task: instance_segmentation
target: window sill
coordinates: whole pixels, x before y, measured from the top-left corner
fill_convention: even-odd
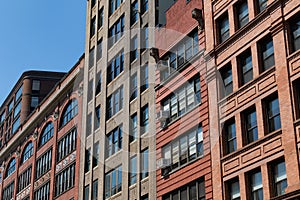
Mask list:
[[[124,73],[124,68],[122,72],[119,72],[121,73],[117,76],[113,78],[115,79],[111,80],[108,84],[107,82],[107,87],[109,87],[115,83],[115,81],[116,83],[120,76],[121,77]],[[118,88],[117,87],[117,89],[118,89]],[[110,95],[111,95],[111,94],[110,93]]]
[[[120,196],[122,195],[122,190],[113,195],[107,198],[105,198],[106,200],[115,199]]]
[[[113,119],[114,120],[115,117],[119,115],[123,112],[123,108],[120,110],[109,118],[109,119],[106,120],[106,124],[110,123]]]

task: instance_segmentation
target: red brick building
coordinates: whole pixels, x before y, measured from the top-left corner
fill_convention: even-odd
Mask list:
[[[188,195],[192,199],[212,199],[212,193],[211,156],[209,140],[208,106],[207,85],[205,80],[206,72],[206,68],[203,56],[205,44],[204,32],[202,30],[201,11],[203,6],[202,1],[194,0],[189,1],[183,0],[178,0],[166,11],[166,25],[158,29],[156,35],[156,45],[157,49],[152,49],[152,55],[157,59],[156,88],[156,109],[157,115],[156,130],[157,170],[156,177],[157,199],[161,200],[174,199],[188,199]],[[192,18],[192,11],[196,12],[199,16],[198,21]]]
[[[206,47],[204,55],[207,61],[207,84],[209,100],[209,124],[211,143],[211,154],[213,177],[213,199],[300,199],[299,141],[299,116],[300,44],[300,6],[299,1],[287,0],[220,0],[216,1],[204,0],[204,8]]]
[[[0,169],[0,199],[6,200],[11,199],[77,199],[78,191],[78,175],[80,141],[81,119],[82,85],[81,72],[84,65],[83,55],[76,64],[67,74],[62,73],[35,71],[25,72],[21,77],[1,107],[1,138],[3,142],[0,151],[1,168]],[[17,127],[16,122],[19,123]]]

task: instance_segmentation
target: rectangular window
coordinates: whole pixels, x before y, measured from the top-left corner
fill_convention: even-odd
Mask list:
[[[12,126],[12,134],[16,133],[16,132],[20,126],[20,117],[18,117],[14,122]]]
[[[131,82],[130,87],[131,94],[130,99],[131,101],[136,98],[137,98],[138,88],[137,89],[138,85],[137,80],[137,75],[136,73],[134,74],[130,77]]]
[[[268,0],[256,0],[256,2],[257,6],[256,4],[257,9],[256,7],[257,13],[258,15],[260,13],[266,9]]]
[[[224,124],[223,133],[224,137],[225,136],[226,149],[226,153],[228,154],[233,152],[237,150],[236,132],[236,128],[234,119],[229,121]]]
[[[85,173],[89,172],[90,171],[91,159],[91,149],[89,148],[90,149],[86,149],[85,152],[85,168],[84,166]]]
[[[52,161],[52,149],[50,149],[41,156],[38,159],[37,157],[36,166],[36,177],[35,175],[36,180],[39,178],[51,169]]]
[[[23,174],[19,175],[18,180],[18,192],[20,192],[24,189],[29,185],[30,185],[31,181],[32,172],[32,168],[31,166],[28,168],[23,172],[21,173]]]
[[[168,169],[162,169],[163,171],[163,175],[165,170],[173,170],[186,164],[190,162],[199,157],[201,157],[204,155],[203,142],[203,136],[202,127],[200,126],[198,127],[193,129],[175,139],[169,144],[163,147],[162,150],[162,156],[166,161],[166,162],[170,164],[170,165],[165,167]]]
[[[273,181],[274,189],[273,187],[274,192],[274,196],[279,196],[285,194],[285,189],[287,188],[287,184],[286,167],[285,162],[286,161],[282,160],[276,163],[272,163],[271,165],[272,169]]]
[[[251,197],[251,199],[262,200],[263,200],[263,190],[262,177],[260,169],[249,173],[249,177],[250,189],[249,193]]]
[[[95,47],[93,47],[89,52],[89,69],[93,67],[94,65],[95,51]]]
[[[129,171],[130,169],[129,178],[129,185],[132,185],[136,183],[137,181],[137,157],[135,156],[131,158],[130,159],[130,167]]]
[[[131,40],[131,49],[130,56],[131,54],[131,59],[130,61],[132,62],[137,59],[138,59],[138,40],[137,36],[134,36]]]
[[[260,68],[261,72],[263,72],[275,65],[274,52],[273,42],[272,37],[267,37],[260,41],[258,45],[259,49],[259,53],[260,65],[261,66]]]
[[[148,12],[148,0],[141,0],[141,14],[144,14],[147,10]]]
[[[58,162],[62,160],[64,158],[70,154],[74,151],[76,150],[77,134],[77,130],[76,128],[72,130],[60,139],[58,143],[57,160]]]
[[[137,136],[137,113],[133,114],[130,118],[130,137],[129,135],[130,139],[130,142],[134,142],[132,141],[136,140]]]
[[[280,112],[279,103],[277,95],[275,96],[274,96],[265,100],[266,113],[267,119],[267,128],[268,128],[267,132],[269,133],[277,130],[281,128],[281,123]]]
[[[84,187],[84,200],[89,200],[89,185],[88,185]]]
[[[105,190],[105,197],[106,199],[121,191],[122,191],[122,166],[120,166],[115,169],[105,174],[105,182],[104,180],[105,186],[104,185]]]
[[[99,142],[98,142],[94,144],[93,151],[93,168],[97,166],[98,166],[99,162],[100,154],[100,149]]]
[[[123,86],[119,87],[114,93],[107,98],[107,103],[108,101],[107,108],[107,119],[109,119],[118,112],[123,109]]]
[[[5,200],[9,200],[13,199],[14,195],[14,181],[12,182],[6,186],[3,190],[2,199]]]
[[[108,84],[114,79],[122,72],[123,72],[124,68],[124,54],[123,50],[120,52],[110,61],[109,62],[107,70],[107,84]]]
[[[100,128],[100,121],[101,113],[101,109],[100,105],[96,107],[95,110],[95,125],[94,123],[95,127],[95,130],[99,128]]]
[[[149,151],[147,147],[146,149],[141,152],[141,179],[143,179],[147,177],[148,177],[149,173]]]
[[[37,96],[32,96],[31,99],[31,110],[34,110],[39,104],[39,97]]]
[[[15,107],[14,112],[13,118],[14,117],[15,118],[20,114],[21,110],[21,101],[19,101]]]
[[[74,186],[75,182],[75,162],[68,167],[66,168],[55,177],[55,195],[56,197],[62,194],[70,189]]]
[[[226,187],[227,187],[226,191],[228,192],[227,197],[228,199],[233,200],[240,200],[240,189],[239,182],[238,178],[235,178],[231,180],[226,183]]]
[[[146,50],[149,46],[149,32],[148,25],[145,25],[141,31],[141,51],[142,51]]]
[[[294,100],[296,112],[295,111],[296,115],[296,118],[299,119],[300,117],[300,79],[297,79],[297,80],[293,82],[294,94]]]
[[[17,101],[21,98],[22,94],[22,87],[24,86],[21,86],[17,91],[15,95],[15,101]]]
[[[253,72],[252,59],[251,50],[247,50],[247,51],[238,56],[237,61],[238,59],[238,65],[240,73],[240,86],[241,86],[247,83],[253,79]]]
[[[96,0],[92,0],[91,3],[91,8],[93,8],[96,4]]]
[[[148,64],[144,64],[146,65],[142,66],[141,71],[141,80],[140,78],[141,84],[141,93],[146,90],[149,86],[149,75],[148,68]]]
[[[120,7],[121,3],[123,3],[124,0],[109,0],[109,15],[113,14],[115,11],[116,10]]]
[[[98,12],[98,29],[99,29],[103,26],[104,22],[104,10],[102,7]]]
[[[32,80],[32,92],[39,92],[40,90],[40,81],[38,80]]]
[[[246,144],[247,144],[251,143],[257,140],[258,140],[258,132],[257,123],[256,112],[255,107],[253,108],[248,109],[250,110],[245,111],[243,116],[244,118],[244,122],[245,130],[246,136],[245,134]]]
[[[226,97],[227,96],[233,92],[233,84],[232,73],[232,69],[231,64],[227,64],[227,65],[221,68],[220,70],[220,74],[222,79],[222,83],[220,85],[221,91],[221,95],[222,97]]]
[[[86,132],[86,137],[87,137],[92,134],[92,121],[93,123],[92,113],[90,113],[87,115],[87,119]]]
[[[106,144],[106,158],[110,157],[111,156],[122,149],[122,142],[123,138],[122,129],[122,125],[120,125],[112,131],[107,135]]]
[[[300,49],[300,20],[299,15],[295,17],[294,18],[289,24],[290,24],[291,36],[292,48],[292,52],[294,52]]]
[[[102,39],[100,39],[97,43],[97,57],[96,55],[97,63],[102,57],[102,52],[103,54],[102,50],[103,46],[102,48],[103,44],[102,46]]]
[[[94,180],[93,183],[92,196],[92,200],[98,200],[98,179]]]
[[[94,17],[91,19],[90,30],[90,36],[91,38],[95,35],[96,31],[96,17]]]
[[[108,45],[109,49],[111,47],[120,39],[124,32],[125,22],[124,23],[125,19],[124,15],[123,14],[115,23],[116,24],[113,24],[109,30],[108,34],[109,38]]]
[[[245,0],[238,2],[238,4],[236,5],[237,17],[237,27],[238,25],[237,29],[241,28],[242,27],[248,23],[249,22],[249,18],[248,7],[247,0]]]
[[[179,196],[181,200],[185,200],[189,199],[194,200],[205,200],[205,185],[204,178],[200,178],[200,179],[173,191],[168,194],[164,195],[162,199],[165,200],[179,200]]]
[[[87,97],[88,101],[91,101],[93,98],[94,93],[93,95],[94,87],[94,80],[92,79],[90,79],[88,83],[88,92]]]
[[[137,0],[135,1],[131,4],[131,25],[132,25],[136,22],[138,21],[139,13],[138,6],[138,2]]]
[[[39,200],[50,200],[50,182],[47,182],[47,183],[37,189],[34,193],[34,199]],[[29,198],[27,199],[29,200]]]
[[[147,105],[141,108],[141,135],[147,132],[148,132],[149,124],[149,114],[148,105]]]
[[[102,73],[100,70],[97,74],[97,79],[96,84],[97,82],[96,87],[96,91],[95,95],[97,95],[101,92],[102,84]]]
[[[221,43],[228,39],[230,36],[229,28],[229,24],[228,13],[227,13],[224,15],[219,19],[217,21],[218,34],[219,34],[218,42]]]

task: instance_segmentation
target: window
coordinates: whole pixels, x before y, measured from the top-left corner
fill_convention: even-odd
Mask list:
[[[148,200],[149,198],[148,199],[148,194],[147,194],[143,196],[142,195],[141,200]]]
[[[97,43],[97,57],[96,55],[97,63],[102,57],[102,52],[103,54],[102,49],[103,45],[102,44],[102,37]]]
[[[40,88],[40,81],[38,80],[32,80],[32,92],[39,92]]]
[[[91,21],[90,28],[90,37],[93,37],[95,35],[96,31],[96,17],[93,17]]]
[[[87,121],[86,124],[87,122],[86,129],[86,137],[90,136],[92,133],[92,126],[93,120],[92,113],[88,113],[87,117]]]
[[[274,52],[273,42],[272,37],[268,37],[260,41],[258,45],[259,49],[260,67],[261,72],[265,71],[275,65]]]
[[[131,50],[130,54],[131,56],[130,61],[132,62],[136,60],[137,58],[138,60],[138,40],[137,36],[134,36],[131,40]]]
[[[122,130],[122,125],[120,125],[108,134],[106,140],[106,158],[110,157],[111,156],[117,152],[122,149],[122,141],[123,137]]]
[[[169,77],[170,73],[171,74],[178,69],[183,66],[183,64],[190,60],[193,56],[197,55],[197,54],[199,50],[198,35],[198,31],[196,30],[194,31],[193,31],[175,47],[173,48],[167,56],[169,58],[165,58],[162,60],[168,60],[169,64],[169,66],[164,70],[162,70],[160,76],[161,80],[164,80]]]
[[[109,38],[108,45],[109,49],[111,47],[120,39],[124,32],[125,22],[124,23],[125,19],[124,15],[123,14],[115,23],[116,24],[113,24],[109,30],[108,34]]]
[[[18,192],[20,192],[24,189],[29,185],[30,185],[31,181],[32,172],[32,168],[30,165],[30,167],[25,170],[25,171],[20,174],[22,175],[19,175],[18,180]]]
[[[260,170],[256,170],[254,171],[249,173],[250,191],[249,191],[251,198],[252,199],[259,200],[263,200],[263,189],[262,178],[261,171]]]
[[[188,199],[195,200],[205,200],[205,185],[204,178],[200,178],[200,179],[173,191],[171,193],[164,195],[162,199],[165,200],[179,200],[179,198],[184,200]]]
[[[47,182],[47,183],[37,189],[34,193],[34,199],[41,200],[50,200],[50,182]]]
[[[6,114],[7,113],[3,112],[0,117],[0,123],[4,122],[6,115]]]
[[[185,165],[185,164],[190,162],[199,157],[201,157],[204,155],[203,142],[203,136],[202,127],[200,126],[198,127],[193,129],[175,139],[169,144],[168,144],[162,148],[162,156],[170,165],[165,167],[162,171],[162,174],[168,174],[168,172],[177,168]]]
[[[35,109],[39,104],[39,97],[37,96],[32,96],[31,99],[31,111]]]
[[[123,108],[123,86],[119,87],[114,93],[107,98],[107,120],[109,119]]]
[[[71,102],[68,103],[66,107],[62,113],[62,116],[61,123],[60,127],[64,126],[66,124],[77,115],[78,111],[78,101],[76,99],[72,99]]]
[[[129,135],[130,139],[130,142],[134,141],[135,139],[136,141],[137,135],[137,113],[133,114],[130,118],[130,137]]]
[[[228,191],[227,198],[227,199],[234,200],[240,200],[240,189],[239,182],[238,178],[235,178],[231,180],[226,183],[227,188],[226,191]]]
[[[229,24],[228,13],[227,13],[224,15],[219,19],[217,21],[218,34],[219,34],[218,42],[221,43],[228,39],[230,36],[229,28]]]
[[[55,195],[58,196],[70,189],[74,186],[75,182],[75,162],[68,167],[66,168],[55,177]]]
[[[299,15],[293,19],[290,23],[291,36],[292,48],[292,52],[294,52],[300,49],[300,20]]]
[[[14,122],[12,126],[12,134],[13,134],[17,131],[20,126],[20,117],[18,117]]]
[[[273,177],[274,191],[274,196],[279,196],[285,194],[285,189],[287,188],[287,184],[286,167],[285,162],[281,160],[282,161],[280,161],[276,163],[271,164]]]
[[[141,0],[141,14],[146,13],[144,12],[148,11],[148,0]]]
[[[9,200],[13,199],[14,195],[14,181],[12,182],[6,186],[3,190],[2,199],[5,200]]]
[[[92,196],[92,200],[97,200],[98,198],[98,179],[94,180],[93,183]]]
[[[94,95],[93,93],[94,89],[94,80],[92,79],[91,78],[88,82],[88,95],[87,96],[88,102],[92,100]]]
[[[101,91],[102,83],[102,73],[100,70],[97,74],[97,79],[96,83],[97,81],[96,88],[96,94],[94,95],[98,95]]]
[[[123,50],[120,52],[109,62],[107,70],[107,84],[111,82],[114,79],[122,72],[123,72],[124,68],[124,54]]]
[[[268,133],[272,132],[281,128],[281,121],[280,114],[279,103],[277,95],[270,98],[265,101],[266,110],[267,122]]]
[[[239,69],[240,73],[240,86],[241,86],[247,83],[253,79],[253,74],[252,59],[251,52],[252,51],[248,50],[247,51],[238,56],[237,60],[238,60]]]
[[[92,0],[91,3],[91,8],[93,8],[96,4],[96,0]]]
[[[136,22],[138,21],[139,13],[138,6],[138,2],[137,0],[135,1],[131,4],[131,25],[132,25]]]
[[[130,99],[131,101],[136,98],[137,98],[138,89],[137,86],[138,85],[137,80],[137,75],[136,73],[132,75],[130,79],[131,81],[130,88],[131,94]]]
[[[86,185],[84,189],[84,200],[89,200],[89,185]]]
[[[70,154],[74,151],[76,150],[77,134],[77,130],[76,128],[72,130],[60,139],[57,146],[58,150],[57,151],[57,159],[58,163],[60,161]]]
[[[148,25],[149,24],[145,25],[141,31],[141,51],[142,51],[146,50],[149,46],[149,30]]]
[[[17,91],[15,95],[15,100],[17,101],[21,98],[22,94],[22,87],[24,86],[21,86]]]
[[[109,15],[113,14],[115,10],[119,7],[124,0],[109,0]]]
[[[242,0],[244,1],[240,1],[236,6],[237,14],[237,27],[238,25],[237,29],[238,29],[244,26],[245,25],[249,22],[249,18],[248,7],[247,0]]]
[[[39,147],[43,146],[47,141],[49,141],[52,136],[53,136],[54,132],[54,126],[52,122],[49,122],[45,127],[43,130],[39,140]]]
[[[140,123],[141,127],[141,135],[146,132],[148,132],[149,124],[149,114],[148,105],[145,105],[145,106],[141,108],[141,125]]]
[[[89,69],[91,69],[94,65],[95,51],[95,47],[94,47],[90,50],[89,55]]]
[[[104,10],[102,7],[98,12],[98,29],[99,29],[103,26],[104,22]]]
[[[141,153],[141,179],[143,179],[147,177],[148,177],[149,173],[149,151],[147,147],[146,149],[144,149]]]
[[[96,107],[95,110],[95,129],[98,129],[100,127],[100,123],[101,109],[100,105]]]
[[[224,124],[223,133],[223,134],[225,138],[226,149],[225,149],[227,154],[231,153],[237,150],[236,132],[236,128],[234,119],[232,120],[230,120]]]
[[[97,166],[98,166],[100,155],[100,149],[99,142],[98,142],[94,144],[93,151],[93,168]]]
[[[299,119],[300,117],[300,79],[297,79],[297,80],[293,82],[294,94],[294,100],[296,112],[295,111],[296,115],[296,118]]]
[[[222,80],[221,88],[222,88],[221,96],[224,97],[225,97],[232,93],[233,91],[233,86],[232,71],[231,64],[228,64],[220,69],[220,72]]]
[[[21,161],[21,163],[23,163],[31,157],[33,153],[33,144],[34,143],[30,142],[25,146],[22,156]]]
[[[8,105],[8,112],[12,112],[10,111],[12,110],[14,103],[13,99]]]
[[[141,84],[141,93],[146,90],[149,86],[149,79],[148,68],[148,64],[144,64],[146,65],[142,66],[141,71],[141,80],[140,78]]]
[[[14,115],[13,115],[15,119],[20,113],[21,111],[21,101],[19,101],[15,107],[14,111]]]
[[[267,1],[269,0],[256,0],[257,6],[256,4],[257,9],[256,7],[257,13],[260,13],[265,10],[267,6]]]
[[[137,157],[135,156],[131,158],[130,157],[129,175],[129,185],[132,185],[136,183],[137,181]]]
[[[41,156],[38,159],[37,157],[36,166],[36,179],[40,178],[43,175],[51,169],[52,161],[52,149],[50,149]]]
[[[189,81],[176,91],[175,90],[173,94],[162,101],[162,106],[163,110],[169,112],[169,116],[168,123],[173,121],[184,114],[190,110],[191,110],[201,102],[200,81],[200,77],[197,75]]]
[[[255,107],[253,107],[246,111],[245,111],[243,116],[244,118],[245,133],[246,133],[245,137],[246,144],[248,144],[257,140],[258,140],[258,132],[257,123],[256,112]]]
[[[84,166],[85,173],[89,172],[90,171],[91,159],[91,149],[89,148],[90,149],[86,149],[85,152],[85,168]]]
[[[122,189],[122,166],[120,166],[115,169],[105,174],[105,197],[106,199],[121,191]]]
[[[15,172],[16,168],[16,159],[14,158],[12,159],[11,160],[8,164],[7,167],[6,175],[5,178],[9,177],[9,176]]]

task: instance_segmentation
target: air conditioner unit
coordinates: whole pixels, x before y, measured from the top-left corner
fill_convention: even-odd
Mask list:
[[[169,67],[169,60],[159,60],[156,65],[158,70],[163,71],[163,70],[167,70]]]
[[[167,167],[170,166],[171,162],[171,159],[161,158],[157,160],[157,169],[162,169]]]
[[[158,121],[165,122],[169,117],[169,111],[165,111],[161,110],[157,113],[157,117],[156,117]]]

